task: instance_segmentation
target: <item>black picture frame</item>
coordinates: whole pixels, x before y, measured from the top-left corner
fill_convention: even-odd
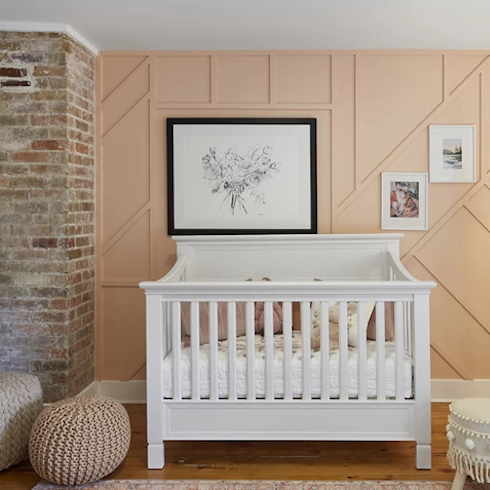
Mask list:
[[[235,235],[270,234],[317,234],[317,151],[316,118],[167,118],[166,125],[167,147],[167,200],[168,222],[167,230],[169,235]],[[176,129],[180,125],[234,125],[293,126],[306,126],[309,132],[308,138],[309,144],[309,184],[308,188],[309,196],[305,197],[305,203],[301,205],[306,207],[306,199],[308,200],[309,210],[309,222],[304,226],[283,227],[279,228],[271,227],[259,227],[255,228],[245,227],[212,226],[204,228],[192,226],[188,227],[176,224],[176,195],[178,191],[176,184],[175,158],[176,148],[174,140]]]

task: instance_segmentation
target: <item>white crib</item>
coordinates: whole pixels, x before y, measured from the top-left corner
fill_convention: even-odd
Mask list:
[[[274,235],[252,236],[193,236],[173,237],[177,244],[177,262],[167,275],[158,281],[139,284],[146,291],[147,311],[147,371],[148,467],[155,469],[164,467],[164,440],[355,440],[416,441],[416,468],[431,468],[429,294],[435,283],[418,281],[408,273],[398,258],[401,234],[373,235]],[[359,328],[356,350],[348,346],[347,305],[356,301],[360,326],[365,321],[367,302],[376,302],[376,342],[366,340],[366,327]],[[254,321],[254,309],[257,302],[263,303],[265,320],[261,371],[257,372]],[[310,344],[310,302],[321,302],[321,347],[313,353]],[[334,351],[329,348],[329,308],[335,301],[339,308],[339,348]],[[239,302],[246,305],[246,335],[238,341],[246,354],[237,359],[236,310]],[[209,305],[209,345],[199,345],[199,305],[203,301]],[[227,303],[227,337],[225,354],[218,340],[218,303]],[[394,302],[394,343],[385,341],[385,302]],[[191,338],[188,348],[181,341],[182,303],[189,305]],[[273,332],[273,301],[282,304],[282,337],[278,343]],[[293,354],[293,341],[301,339],[302,355]],[[246,282],[248,278],[258,279],[269,276],[272,282]],[[300,325],[292,325],[296,309],[300,311]],[[257,388],[257,378],[262,375],[263,391]],[[208,384],[205,390],[202,385],[204,377]]]

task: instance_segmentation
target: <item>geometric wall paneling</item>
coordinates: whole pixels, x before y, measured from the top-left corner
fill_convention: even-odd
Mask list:
[[[149,133],[150,129],[149,114],[149,102],[144,100],[129,111],[103,138],[101,153],[103,162],[102,171],[102,246],[133,216],[149,201]]]
[[[451,293],[483,325],[490,331],[490,301],[488,301],[488,289],[490,274],[490,233],[470,212],[463,207],[427,242],[417,254],[417,258]]]
[[[102,130],[101,128],[102,137],[110,131],[124,115],[148,93],[150,89],[150,65],[144,64],[136,70],[125,80],[118,87],[102,104],[102,112],[101,116]]]
[[[457,94],[452,95],[450,100],[448,100],[443,110],[439,111],[437,115],[431,120],[431,124],[456,124],[474,124],[478,125],[480,116],[480,84],[479,77],[471,77],[466,80],[463,85],[460,85]],[[478,128],[477,126],[477,144],[479,139]]]
[[[489,186],[485,185],[464,205],[487,229],[490,233],[490,191]]]
[[[476,80],[481,79],[482,88],[488,87],[490,93],[490,62],[488,56],[486,60],[459,85],[449,97],[441,104],[424,120],[419,125],[412,133],[408,134],[404,140],[389,156],[376,171],[368,178],[343,202],[339,206],[340,214],[353,203],[359,194],[363,191],[364,185],[368,184],[379,177],[378,173],[383,171],[390,166],[392,160],[396,158],[400,152],[404,151],[420,133],[428,133],[428,124],[434,124],[438,122],[439,114],[443,113],[457,98],[464,90],[469,85]],[[486,128],[490,126],[488,119],[490,116],[490,97],[487,97],[485,91],[481,89],[481,121],[482,127]],[[490,140],[487,144],[488,139],[482,138],[477,134],[477,141],[479,140],[479,146],[477,142],[477,155],[480,146],[484,156],[490,152],[484,151],[490,144]],[[359,73],[362,57],[357,55],[356,86],[362,87],[362,80]],[[361,155],[361,149],[362,145],[358,142],[362,139],[362,131],[358,130],[356,133],[356,154]],[[490,172],[490,158],[484,158],[481,166]],[[361,99],[362,88],[356,89],[356,100]],[[433,232],[431,228],[426,234],[422,242],[429,238]],[[454,124],[459,124],[458,120],[448,122]],[[360,109],[357,109],[357,119],[359,119]],[[478,185],[477,183],[470,192],[471,193]],[[457,102],[456,106],[461,107],[461,103]],[[407,56],[400,53],[400,57]],[[452,109],[453,113],[458,110]],[[450,119],[449,115],[446,119]]]
[[[446,89],[449,94],[466,79],[466,77],[472,73],[487,57],[486,55],[463,55],[449,54],[445,56],[445,77]]]
[[[453,368],[435,348],[431,345],[431,378],[448,379],[463,379],[461,375]]]
[[[490,379],[490,341],[490,334],[473,316],[468,309],[455,298],[453,292],[442,282],[431,293],[431,341],[434,347],[455,370],[465,379]],[[411,273],[422,280],[441,280],[438,276],[434,277],[417,259],[412,258],[407,265]],[[466,287],[473,289],[467,282]],[[452,264],[447,268],[453,270]]]
[[[441,55],[363,55],[359,57],[358,75],[361,89],[359,95],[360,127],[359,144],[362,157],[360,170],[362,180],[368,177],[386,158],[443,100],[442,80],[443,74],[443,59]]]
[[[140,55],[106,53],[101,56],[102,121],[98,120],[97,132],[103,130],[99,172],[99,193],[100,239],[98,243],[98,311],[97,365],[99,379],[145,379],[145,309],[143,293],[134,285],[143,279],[159,279],[175,263],[175,245],[166,232],[166,155],[165,126],[167,117],[317,117],[317,177],[318,229],[320,233],[380,233],[380,172],[428,172],[428,124],[477,124],[478,177],[481,169],[483,179],[474,184],[430,184],[429,189],[429,231],[405,231],[400,250],[405,264],[416,277],[441,282],[431,296],[432,373],[435,378],[465,379],[490,378],[490,366],[481,360],[490,349],[490,302],[486,301],[490,268],[487,257],[490,246],[490,141],[485,135],[490,133],[490,60],[478,52],[438,53],[418,51],[278,52],[159,52]]]
[[[405,255],[423,239],[426,235],[428,231],[414,231],[404,230],[400,232],[405,234],[400,246],[400,254],[403,259],[405,258]],[[431,222],[430,207],[430,199],[429,202],[429,227]]]
[[[130,378],[130,381],[134,381],[145,380],[146,378],[146,362],[144,362],[144,363],[140,369]]]
[[[275,55],[273,58],[273,64],[275,72],[275,102],[280,103],[291,103],[306,104],[311,103],[326,104],[331,103],[331,55],[300,55]]]
[[[332,191],[334,205],[336,209],[356,188],[355,145],[355,56],[339,55],[335,58],[335,75],[332,90],[336,106],[343,109],[335,111],[333,119],[333,130],[335,137],[335,143],[333,147],[333,182]]]
[[[332,113],[330,110],[318,111],[312,109],[311,111],[296,111],[292,112],[282,111],[274,111],[279,116],[283,113],[287,113],[289,118],[294,114],[298,114],[298,117],[314,117],[317,121],[317,198],[318,215],[317,218],[318,229],[318,233],[332,233],[331,183],[331,177],[332,173],[331,164],[331,151],[332,143],[331,139],[332,131]]]
[[[216,80],[214,80],[216,101],[220,103],[270,103],[270,55],[217,55],[215,58],[215,74]]]
[[[441,184],[437,183],[435,184],[429,184],[430,199],[429,204],[429,226],[433,226],[448,213],[467,192],[471,189],[474,184],[466,183],[447,183]]]
[[[155,60],[156,78],[156,101],[174,103],[180,102],[187,103],[202,103],[211,102],[211,56],[157,56]]]
[[[103,251],[102,260],[102,282],[121,281],[129,282],[136,286],[140,281],[149,280],[150,274],[149,256],[150,252],[150,228],[149,211],[142,215],[107,251]],[[131,256],[131,260],[127,259]]]
[[[488,68],[480,74],[481,91],[480,96],[481,109],[480,114],[480,133],[477,137],[479,137],[479,143],[482,177],[487,176],[490,172],[490,138],[487,137],[490,133],[490,68]]]
[[[355,200],[338,215],[336,225],[336,232],[341,233],[371,233],[379,231],[381,227],[381,176],[362,188],[362,192],[357,195]]]
[[[145,362],[145,294],[137,287],[102,287],[103,316],[102,314],[104,328],[102,334],[102,345],[99,359],[102,365],[103,380],[130,380],[141,368]]]
[[[148,57],[146,56],[106,56],[108,55],[102,57],[102,68],[101,72],[102,76],[102,100],[104,100],[124,80]]]
[[[403,147],[390,159],[390,164],[383,170],[386,172],[428,172],[429,137],[428,130],[416,133],[409,143]]]

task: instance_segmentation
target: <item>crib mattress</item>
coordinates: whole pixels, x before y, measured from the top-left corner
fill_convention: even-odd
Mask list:
[[[301,398],[302,393],[302,348],[301,333],[293,330],[292,379],[292,387],[293,397]],[[265,338],[259,335],[255,335],[255,397],[265,398]],[[246,398],[247,388],[246,336],[237,338],[236,346],[237,350],[236,367],[237,378],[236,385],[238,398]],[[284,394],[283,336],[277,333],[274,337],[274,398],[282,398]],[[218,341],[218,393],[220,398],[228,398],[228,340]],[[209,367],[210,355],[209,344],[200,345],[200,371],[199,390],[201,398],[210,398],[210,384]],[[376,397],[376,364],[377,360],[376,349],[376,341],[367,341],[367,393],[370,398]],[[385,342],[386,380],[386,397],[395,397],[395,343]],[[358,398],[358,348],[348,347],[348,390],[349,398]],[[181,376],[182,398],[191,398],[191,347],[181,347]],[[321,351],[313,351],[311,362],[311,398],[320,398],[321,390]],[[329,365],[330,373],[329,385],[331,398],[339,398],[339,349],[330,351]],[[164,359],[163,393],[165,398],[173,398],[172,351]],[[413,398],[412,380],[413,364],[410,356],[405,353],[404,366],[404,398]]]

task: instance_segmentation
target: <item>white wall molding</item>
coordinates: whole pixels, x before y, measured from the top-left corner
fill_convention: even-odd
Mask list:
[[[449,402],[458,399],[469,397],[479,397],[490,398],[490,380],[471,380],[449,379],[433,379],[431,382],[432,402]]]
[[[432,379],[431,384],[432,396],[431,398],[432,402],[450,402],[460,398],[471,397],[486,397],[490,398],[490,380],[464,380],[442,379]],[[146,381],[94,381],[78,395],[101,395],[110,396],[116,399],[122,403],[133,404],[146,403]]]
[[[77,396],[92,395],[101,395],[113,397],[121,403],[132,404],[137,404],[146,403],[146,381],[94,381]]]
[[[0,31],[36,32],[54,32],[65,33],[84,46],[94,54],[98,55],[100,50],[81,35],[68,24],[58,23],[25,22],[0,22]]]

